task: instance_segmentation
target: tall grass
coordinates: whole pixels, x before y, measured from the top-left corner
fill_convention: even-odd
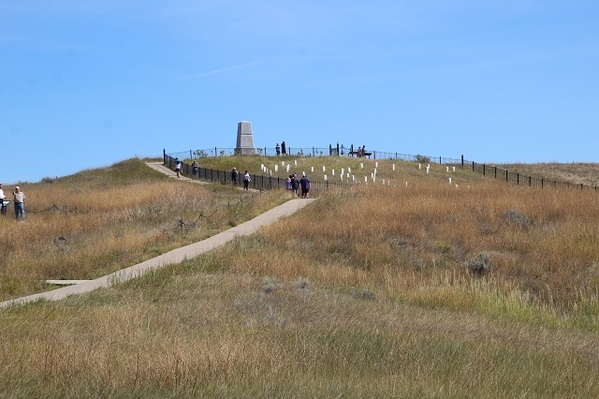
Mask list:
[[[105,169],[89,171],[55,180],[51,183],[41,183],[22,187],[27,196],[26,223],[16,224],[9,210],[7,217],[0,217],[0,255],[4,264],[0,271],[0,299],[15,297],[50,288],[43,283],[48,279],[91,279],[134,264],[174,248],[200,240],[251,218],[284,200],[280,193],[243,193],[231,187],[211,186],[195,184],[181,184],[149,169],[141,160],[134,159]]]
[[[599,386],[598,371],[596,228],[593,224],[599,210],[594,193],[571,190],[539,190],[489,182],[463,174],[458,187],[447,184],[444,172],[426,174],[411,163],[389,174],[390,184],[357,185],[348,190],[319,195],[318,201],[294,215],[208,254],[112,287],[59,302],[31,304],[0,311],[0,395],[4,397],[325,397],[563,398],[596,396]],[[174,216],[148,210],[155,201],[140,193],[147,202],[130,202],[118,212],[112,206],[95,204],[95,194],[67,204],[101,208],[105,226],[91,218],[87,224],[74,213],[47,215],[46,224],[59,217],[69,221],[44,231],[35,214],[24,225],[2,220],[12,230],[38,225],[47,239],[61,233],[69,238],[103,233],[106,243],[95,243],[98,255],[103,245],[117,253],[119,238],[133,245],[157,226],[169,226],[166,243],[148,242],[134,257],[143,257],[210,233],[285,199],[276,195],[245,198],[233,190],[233,197],[243,201],[204,230],[179,233],[170,230],[174,217],[189,220],[211,207],[231,201],[228,187],[189,185],[156,177],[139,185],[177,194],[160,196],[159,204],[180,206]],[[109,183],[99,184],[92,177],[84,190],[118,193]],[[39,249],[39,262],[50,264],[63,256]],[[68,182],[68,188],[86,179],[84,174]],[[148,220],[136,228],[122,227],[141,219]],[[20,253],[33,264],[24,248]]]

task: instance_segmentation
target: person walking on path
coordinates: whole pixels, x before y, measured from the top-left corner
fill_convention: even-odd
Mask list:
[[[176,159],[175,169],[177,177],[180,178],[181,169],[182,165],[181,161],[177,158]]]
[[[237,183],[238,172],[236,168],[237,167],[233,167],[233,168],[230,173],[230,175],[233,185],[236,185]]]
[[[191,166],[192,166],[192,173],[194,178],[199,178],[199,166],[196,160],[194,160]]]
[[[309,179],[305,173],[303,173],[303,175],[299,182],[300,184],[302,194],[302,198],[306,199],[308,198],[311,184]]]
[[[250,181],[251,181],[251,178],[247,170],[245,170],[243,178],[244,190],[248,190]]]
[[[16,186],[12,192],[14,200],[14,208],[16,220],[19,221],[20,216],[22,222],[25,218],[25,202],[26,198],[25,194],[21,191],[19,186]]]
[[[0,184],[0,212],[3,216],[4,215],[6,214],[6,210],[4,206],[4,201],[6,197],[3,190],[3,186],[1,182]]]
[[[297,174],[293,174],[291,177],[291,181],[292,191],[293,196],[297,196],[298,194],[299,181],[297,177]]]

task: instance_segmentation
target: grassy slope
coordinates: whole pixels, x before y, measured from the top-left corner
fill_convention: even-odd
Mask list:
[[[7,397],[450,397],[502,398],[507,397],[593,397],[599,387],[597,356],[599,345],[591,290],[573,303],[564,295],[561,304],[553,302],[540,287],[557,285],[569,275],[537,268],[566,250],[568,267],[583,264],[589,280],[593,251],[574,244],[588,240],[584,235],[551,253],[552,236],[579,227],[589,210],[572,209],[571,203],[594,199],[572,194],[514,188],[458,172],[454,178],[461,188],[449,187],[445,170],[436,170],[428,176],[411,163],[391,174],[389,166],[384,172],[394,185],[371,190],[362,185],[348,192],[321,195],[316,204],[258,233],[206,255],[113,288],[55,303],[34,304],[3,311],[0,315],[0,346],[3,351],[0,366],[0,392]],[[482,279],[466,273],[464,266],[482,252],[490,253],[494,269]],[[94,171],[69,178],[67,187],[95,186],[111,191],[111,182],[98,183]],[[519,209],[529,220],[508,223],[500,216],[507,209]],[[118,178],[119,191],[138,181]],[[167,181],[168,185],[181,190],[181,182]],[[589,238],[597,234],[588,224]],[[219,186],[212,192],[221,195]]]

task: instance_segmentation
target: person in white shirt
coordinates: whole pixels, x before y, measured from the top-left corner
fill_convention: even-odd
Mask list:
[[[26,200],[25,194],[21,191],[19,186],[16,186],[12,192],[14,200],[14,204],[15,216],[18,222],[20,216],[22,222],[25,218],[25,198]]]
[[[6,211],[4,205],[4,201],[6,197],[3,190],[3,186],[1,182],[0,185],[0,213],[2,214],[6,214]]]
[[[251,179],[250,175],[247,170],[245,170],[243,178],[244,190],[248,190],[249,184],[251,180]]]

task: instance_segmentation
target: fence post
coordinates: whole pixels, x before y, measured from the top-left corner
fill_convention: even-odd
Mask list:
[[[166,150],[167,149],[163,148],[163,165],[167,164],[166,163]]]
[[[464,167],[464,156],[462,153],[461,158],[461,166]]]
[[[483,166],[483,173],[482,173],[484,177],[486,174],[486,164],[481,165]]]

